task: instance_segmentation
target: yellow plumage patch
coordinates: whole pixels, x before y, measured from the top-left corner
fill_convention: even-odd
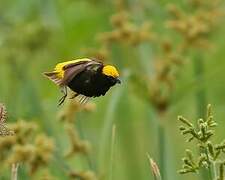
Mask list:
[[[59,63],[55,66],[54,71],[55,72],[57,73],[58,78],[62,79],[64,76],[64,71],[63,67],[70,64],[76,63],[82,61],[91,61],[91,59],[85,58],[80,58],[82,59],[78,59],[64,62],[60,63]]]
[[[108,65],[107,65],[103,67],[102,72],[104,74],[108,76],[110,76],[114,78],[120,77],[119,76],[119,74],[117,70],[114,66]]]

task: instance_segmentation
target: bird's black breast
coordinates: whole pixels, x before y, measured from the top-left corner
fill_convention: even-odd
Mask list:
[[[100,72],[93,71],[89,70],[87,70],[82,72],[77,75],[68,83],[68,87],[76,93],[84,95],[88,97],[97,97],[103,95],[108,91],[110,87],[116,84],[116,82],[114,78],[106,76]]]

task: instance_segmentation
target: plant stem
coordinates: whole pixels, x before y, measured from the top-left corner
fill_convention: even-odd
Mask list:
[[[85,157],[87,161],[87,163],[90,169],[94,171],[96,171],[96,166],[92,160],[92,159],[89,153],[88,152],[85,156]],[[86,139],[82,124],[82,121],[79,121],[79,123],[77,123],[77,126],[79,133],[81,139]]]
[[[11,175],[11,180],[17,180],[17,176],[18,172],[19,163],[14,163],[12,164]]]
[[[193,61],[194,63],[194,71],[196,80],[196,84],[199,85],[203,83],[204,83],[204,72],[205,74],[204,65],[204,60],[202,56],[201,52],[195,52],[195,56]],[[197,116],[200,117],[205,117],[206,112],[205,108],[207,105],[206,94],[205,87],[203,86],[199,86],[202,88],[198,88],[196,91],[196,100]],[[207,170],[203,170],[201,173],[202,179],[205,180],[209,179],[213,179],[211,167],[207,173]]]
[[[219,175],[217,179],[220,180],[224,180],[224,163],[220,163],[219,168]]]
[[[159,167],[161,171],[161,175],[162,179],[164,179],[165,180],[167,176],[165,175],[167,174],[166,169],[166,142],[165,133],[165,129],[163,125],[164,121],[164,118],[165,114],[163,113],[159,113],[158,118],[159,116],[158,133],[158,143],[159,159]]]
[[[206,97],[206,91],[204,86],[199,86],[202,88],[198,88],[196,91],[196,95],[197,111],[199,117],[204,117],[206,113],[205,107],[207,106]],[[204,72],[205,74],[203,58],[201,54],[197,52],[194,61],[194,68],[196,81],[197,85],[204,83]]]
[[[166,176],[166,168],[165,159],[166,155],[165,152],[166,154],[165,147],[166,149],[165,144],[165,132],[164,127],[161,126],[163,125],[159,125],[158,130],[158,142],[159,158],[159,166],[161,170],[161,175],[163,178],[164,180]]]
[[[218,178],[217,174],[216,161],[212,161],[212,166],[213,176],[214,176],[213,180],[217,180],[217,176]]]
[[[110,128],[111,130],[114,121],[116,108],[118,103],[121,99],[122,94],[123,92],[123,88],[119,88],[115,90],[113,95],[112,96],[112,100],[109,102],[105,116],[105,118],[101,134],[101,138],[100,143],[101,141],[99,148],[99,153],[98,168],[102,170],[104,170],[105,166],[105,159],[107,151],[106,150],[108,142],[109,134],[110,131],[111,132]],[[123,81],[125,82],[128,78],[130,74],[129,71],[125,71],[122,73],[124,78]]]
[[[115,140],[116,130],[116,126],[115,123],[112,127],[112,132],[111,147],[111,151],[110,160],[109,175],[109,180],[113,180],[113,167],[114,163],[115,149]]]
[[[204,169],[205,170],[201,171],[202,178],[204,179],[205,178],[213,180],[216,180],[216,178],[214,178],[215,172],[216,174],[216,169],[213,169],[215,168],[213,163],[211,161],[209,157],[209,155],[206,147],[203,151],[202,149],[203,152],[204,150],[204,152],[207,156],[208,161],[211,162],[212,165],[210,165],[208,170]],[[206,146],[206,144],[204,145]],[[212,166],[213,164],[213,167]]]

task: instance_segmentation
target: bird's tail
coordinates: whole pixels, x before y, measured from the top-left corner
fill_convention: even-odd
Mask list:
[[[58,72],[54,71],[52,72],[44,72],[43,75],[52,81],[59,86],[62,86],[63,85],[62,81],[63,80],[59,77]]]

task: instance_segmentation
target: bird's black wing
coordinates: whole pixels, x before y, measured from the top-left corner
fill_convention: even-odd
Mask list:
[[[72,63],[66,65],[63,67],[64,73],[64,74],[63,78],[58,77],[58,72],[54,71],[52,72],[48,72],[42,73],[56,84],[61,87],[65,86],[78,74],[83,71],[87,68],[93,66],[101,66],[102,64],[102,63],[94,61],[80,61]]]
[[[88,67],[97,66],[102,66],[102,63],[101,63],[94,61],[82,61],[78,62],[66,65],[63,69],[64,69],[64,76],[62,80],[62,84],[66,85],[78,74],[82,72],[88,68]]]

